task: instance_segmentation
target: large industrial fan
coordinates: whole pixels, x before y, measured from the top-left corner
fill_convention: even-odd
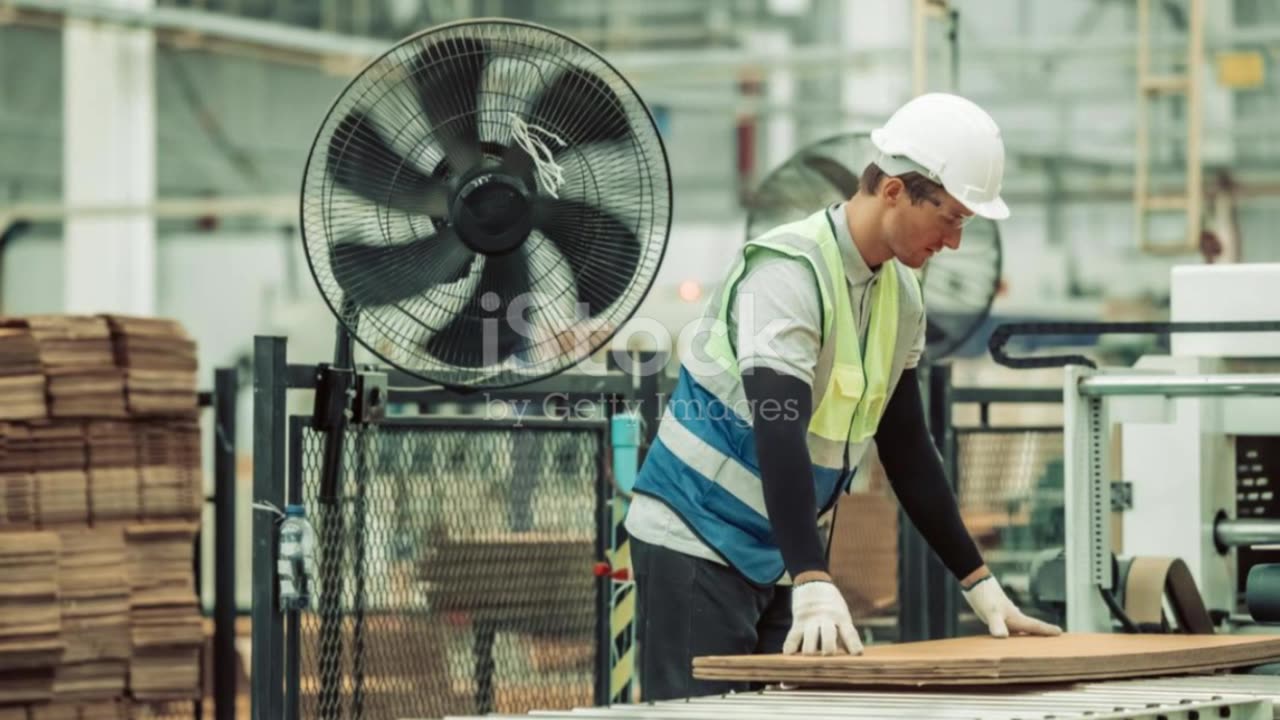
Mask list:
[[[960,249],[941,253],[932,258],[924,269],[923,283],[927,322],[926,360],[935,362],[953,353],[977,331],[988,316],[999,285],[1002,257],[999,233],[995,222],[976,217],[965,228]],[[766,177],[750,202],[746,237],[753,238],[779,225],[801,219],[826,205],[844,200],[856,193],[861,172],[878,154],[867,133],[845,133],[816,142],[802,149]]]
[[[441,26],[405,39],[365,68],[335,100],[314,141],[303,180],[301,216],[306,252],[316,283],[346,334],[388,363],[424,379],[457,389],[506,387],[544,378],[569,368],[600,347],[635,312],[656,276],[665,248],[671,217],[671,187],[665,151],[652,116],[628,82],[597,53],[567,36],[530,23],[482,19]]]
[[[347,429],[384,422],[391,372],[354,364],[356,342],[392,367],[455,392],[507,388],[563,372],[605,344],[637,310],[658,272],[670,230],[671,190],[667,155],[652,116],[629,83],[597,53],[563,34],[532,24],[507,20],[476,20],[440,26],[404,39],[364,68],[338,96],[320,125],[307,160],[301,195],[301,223],[307,260],[322,296],[337,318],[334,360],[317,368],[311,430],[324,433],[316,505],[319,527],[318,639],[317,718],[347,717],[339,696],[351,682],[352,717],[363,717],[366,577],[359,574],[352,595],[345,594],[343,578],[349,562],[365,574],[370,550],[369,498],[379,483],[368,434]],[[477,672],[477,707],[491,706],[492,684]],[[310,585],[295,556],[283,560],[296,587]],[[289,633],[295,669],[300,632],[295,624]],[[513,443],[536,442],[537,434],[513,432]],[[299,502],[302,490],[290,484],[290,502]],[[347,677],[342,657],[358,668]],[[415,473],[413,482],[434,482]]]

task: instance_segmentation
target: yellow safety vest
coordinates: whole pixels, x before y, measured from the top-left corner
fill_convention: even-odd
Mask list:
[[[818,513],[831,506],[856,470],[849,467],[849,448],[874,436],[893,384],[900,306],[904,292],[915,292],[911,307],[920,307],[919,287],[912,273],[891,260],[881,271],[871,296],[871,315],[865,346],[860,341],[836,235],[825,210],[749,241],[719,295],[713,298],[681,369],[680,377],[633,490],[656,498],[672,509],[701,540],[752,581],[763,584],[776,582],[784,572],[781,554],[774,543],[764,501],[750,413],[728,327],[729,308],[749,260],[759,253],[773,253],[806,261],[818,280],[823,314],[820,367],[830,358],[830,367],[807,429]],[[909,289],[899,278],[910,278]]]

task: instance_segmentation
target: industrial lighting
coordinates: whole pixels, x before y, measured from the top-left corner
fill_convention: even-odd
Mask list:
[[[702,294],[702,288],[700,282],[693,280],[685,280],[679,285],[678,292],[679,296],[683,301],[691,303],[700,299]]]

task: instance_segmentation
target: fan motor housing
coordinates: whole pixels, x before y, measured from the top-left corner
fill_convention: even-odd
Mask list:
[[[462,241],[474,251],[488,255],[501,255],[515,250],[526,240],[533,228],[533,216],[529,190],[520,178],[488,168],[478,168],[466,176],[450,206],[450,218]]]

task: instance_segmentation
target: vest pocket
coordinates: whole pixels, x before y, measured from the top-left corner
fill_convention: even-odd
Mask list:
[[[844,442],[848,437],[855,411],[865,389],[865,376],[861,367],[854,365],[836,363],[832,367],[825,391],[810,424],[809,431],[832,442]]]
[[[876,388],[868,383],[863,366],[858,365],[836,364],[832,371],[832,383],[838,396],[835,400],[838,407],[831,421],[840,422],[841,437],[854,441],[860,441],[874,434],[880,416],[886,401],[886,396],[883,388]]]
[[[866,388],[866,378],[862,367],[857,365],[841,364],[834,364],[832,370],[832,380],[836,390],[844,401],[853,404],[848,408],[851,415]]]

